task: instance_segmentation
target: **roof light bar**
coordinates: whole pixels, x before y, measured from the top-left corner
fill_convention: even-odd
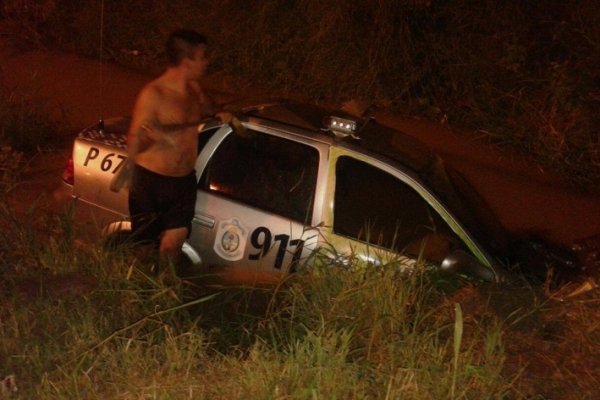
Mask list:
[[[356,131],[357,127],[356,121],[334,116],[332,116],[325,119],[325,128],[335,134],[336,136],[345,137],[350,135],[353,136]]]

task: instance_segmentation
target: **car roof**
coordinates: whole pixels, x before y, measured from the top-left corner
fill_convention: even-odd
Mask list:
[[[274,100],[240,109],[243,115],[290,126],[314,133],[322,134],[334,137],[336,141],[342,141],[358,150],[363,149],[370,153],[384,156],[410,168],[420,174],[426,171],[437,159],[436,155],[422,143],[405,133],[380,124],[372,117],[359,117],[353,116],[342,110],[323,107],[311,104],[289,101],[283,101]],[[358,128],[356,138],[349,136],[342,138],[337,137],[327,129],[324,122],[327,118],[332,116],[355,120]]]

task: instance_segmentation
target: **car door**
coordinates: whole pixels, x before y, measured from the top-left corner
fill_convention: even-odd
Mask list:
[[[408,172],[404,172],[374,157],[342,147],[331,147],[328,186],[326,204],[330,205],[324,213],[326,229],[322,231],[330,245],[333,257],[348,263],[353,258],[382,265],[390,261],[399,261],[410,268],[419,259],[439,265],[450,252],[461,248],[485,262],[486,256],[453,217],[427,188]]]
[[[320,220],[320,206],[315,212],[314,199],[320,196],[317,192],[317,182],[326,170],[326,148],[303,138],[259,126],[249,126],[247,134],[242,136],[225,127],[215,133],[200,154],[196,167],[199,177],[195,217],[188,243],[201,255],[203,267],[222,276],[252,276],[258,278],[280,277],[308,259],[318,239],[316,231],[310,228],[315,220]]]

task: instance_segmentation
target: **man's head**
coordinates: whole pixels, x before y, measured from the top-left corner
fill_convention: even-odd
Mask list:
[[[198,48],[206,48],[207,42],[206,38],[196,31],[184,29],[180,29],[170,33],[166,46],[166,52],[168,61],[171,66],[179,66],[185,58],[193,60],[198,54]]]

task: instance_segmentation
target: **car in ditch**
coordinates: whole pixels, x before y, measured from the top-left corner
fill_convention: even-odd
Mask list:
[[[470,274],[489,281],[497,281],[506,276],[505,266],[511,264],[512,241],[475,191],[463,177],[424,145],[407,135],[380,124],[372,117],[354,117],[343,112],[291,101],[275,101],[236,109],[235,114],[243,126],[243,132],[215,119],[203,125],[199,132],[198,156],[195,166],[198,192],[191,232],[182,249],[193,268],[223,277],[240,276],[279,279],[319,258],[325,262],[353,265],[358,262],[380,264],[395,261],[409,269],[419,260],[446,270]],[[95,212],[105,232],[125,232],[130,228],[127,203],[127,190],[111,190],[110,183],[126,162],[126,133],[129,123],[128,118],[116,118],[85,128],[75,139],[71,162],[63,176],[79,206],[90,206]]]

